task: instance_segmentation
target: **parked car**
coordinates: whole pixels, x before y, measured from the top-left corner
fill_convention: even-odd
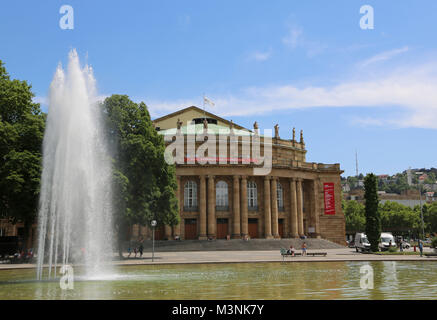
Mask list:
[[[405,249],[409,249],[411,247],[410,243],[409,243],[405,241],[402,242],[402,247]]]
[[[394,238],[392,234],[388,232],[383,232],[382,234],[381,232],[379,247],[381,251],[387,250],[391,247],[396,247],[396,243]]]
[[[359,252],[370,251],[370,244],[368,240],[366,235],[363,233],[356,233],[355,238],[355,244],[356,252]]]

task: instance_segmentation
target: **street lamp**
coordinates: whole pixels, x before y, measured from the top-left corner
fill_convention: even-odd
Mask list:
[[[422,196],[422,187],[423,177],[419,177],[418,179],[418,183],[420,187],[419,189],[420,195],[420,204],[421,212],[422,230],[422,239],[425,240],[424,225],[423,213]],[[414,172],[418,175],[423,175],[423,172]]]
[[[155,232],[155,228],[157,224],[157,221],[156,220],[152,220],[151,222],[152,232],[152,263],[154,260],[154,248]]]

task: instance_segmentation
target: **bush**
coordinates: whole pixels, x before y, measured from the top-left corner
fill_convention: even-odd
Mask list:
[[[396,247],[389,247],[388,252],[389,252],[393,253],[398,251],[398,248]]]
[[[431,247],[433,248],[437,248],[437,237],[434,237],[431,242]]]

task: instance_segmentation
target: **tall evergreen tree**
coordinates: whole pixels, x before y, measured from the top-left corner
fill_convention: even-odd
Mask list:
[[[13,222],[24,221],[24,246],[30,245],[29,231],[37,216],[41,169],[42,145],[45,123],[45,114],[41,112],[39,104],[32,102],[34,95],[31,90],[31,86],[25,81],[11,80],[2,62],[0,60],[0,216],[11,218]]]
[[[132,101],[125,95],[113,95],[104,101],[102,105],[105,116],[110,145],[114,151],[113,163],[114,171],[114,187],[115,221],[118,236],[119,252],[121,256],[121,246],[126,234],[126,228],[131,224],[150,225],[151,220],[157,220],[158,226],[164,224],[172,226],[179,223],[178,202],[175,193],[177,186],[174,166],[167,164],[164,158],[165,145],[163,137],[157,133],[152,122],[146,105],[142,102],[137,104]]]
[[[365,228],[367,237],[371,245],[371,251],[375,252],[380,251],[378,247],[380,238],[381,230],[381,219],[379,210],[378,185],[378,180],[376,176],[372,173],[366,176],[364,180],[365,194],[364,193],[365,203],[365,208],[366,224]]]

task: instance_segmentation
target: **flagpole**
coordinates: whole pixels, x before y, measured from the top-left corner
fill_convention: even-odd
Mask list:
[[[203,93],[203,107],[204,115],[204,119],[206,119],[205,103],[205,93]]]

